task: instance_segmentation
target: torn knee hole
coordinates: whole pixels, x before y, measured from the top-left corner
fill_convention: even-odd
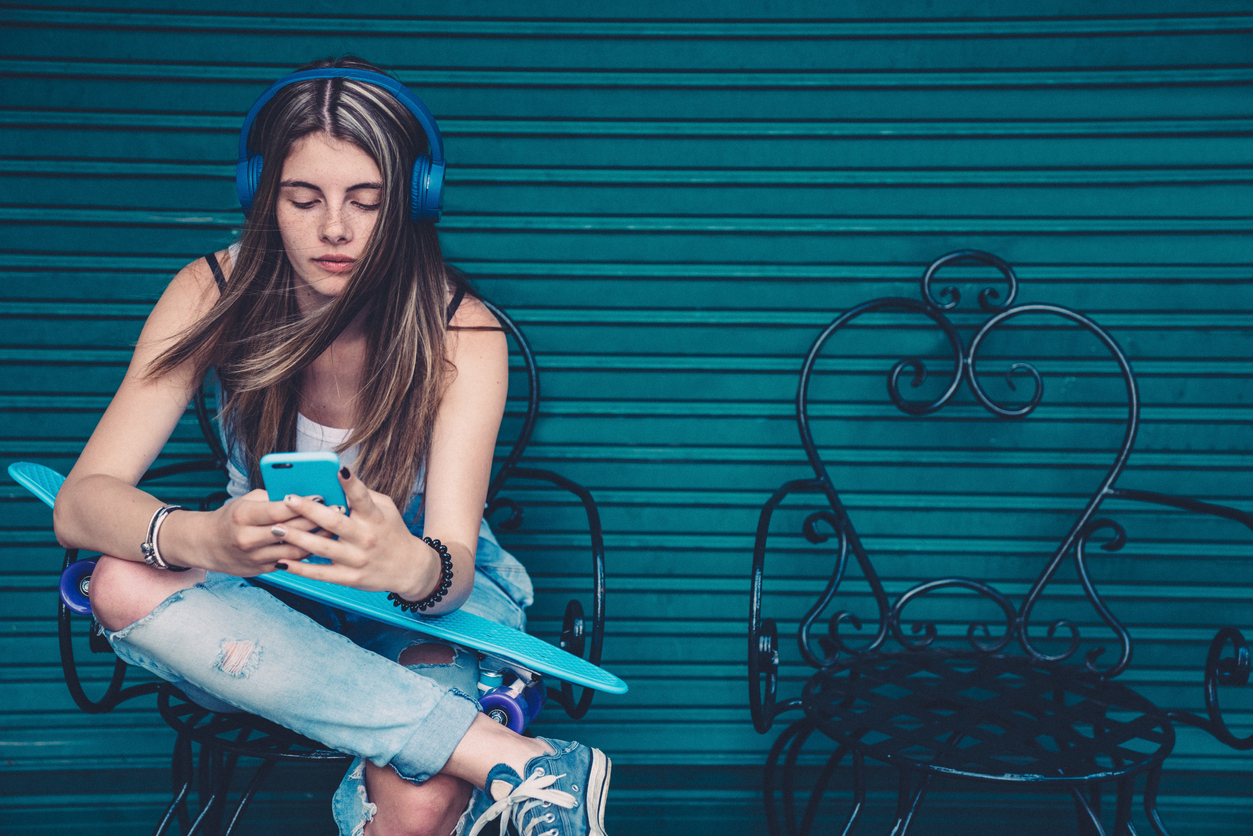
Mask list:
[[[232,676],[244,676],[256,665],[257,653],[257,648],[254,642],[246,640],[224,640],[221,645],[219,654],[215,662],[216,666],[223,672]]]
[[[399,663],[406,666],[419,665],[449,665],[453,663],[455,658],[453,649],[446,645],[435,643],[425,643],[409,646],[402,651],[399,657]]]

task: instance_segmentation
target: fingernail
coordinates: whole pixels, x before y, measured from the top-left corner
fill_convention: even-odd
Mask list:
[[[286,536],[287,532],[286,528],[280,525],[274,525],[270,530],[272,535],[279,538],[283,538]]]
[[[289,494],[284,497],[284,502],[292,503],[300,498],[293,494]]]
[[[276,562],[275,567],[277,570],[286,571],[288,570],[288,564],[281,562]]]
[[[325,504],[325,499],[321,496],[315,495],[308,498],[312,501],[319,504]]]
[[[351,472],[347,466],[343,466],[340,470],[340,475],[343,479],[347,480],[351,478]]]
[[[343,506],[337,505],[333,505],[329,506],[326,506],[330,509],[342,514],[346,513],[347,509]]]

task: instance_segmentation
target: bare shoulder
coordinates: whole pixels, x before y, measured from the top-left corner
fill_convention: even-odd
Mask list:
[[[203,257],[183,267],[173,278],[154,307],[146,323],[136,348],[136,358],[150,361],[167,348],[180,336],[202,319],[212,308],[220,295],[212,270]]]
[[[507,378],[508,346],[504,331],[500,323],[488,308],[478,299],[467,295],[460,304],[451,321],[446,344],[449,359],[457,370],[459,379],[467,372],[474,380]]]
[[[206,309],[216,301],[220,294],[217,281],[206,259],[202,257],[188,264],[177,273],[167,289],[167,293],[174,293],[200,303],[207,302]],[[229,276],[230,262],[226,250],[215,254],[224,274]]]
[[[488,308],[477,298],[467,294],[462,300],[457,309],[450,324],[453,329],[465,329],[503,331],[501,324]]]

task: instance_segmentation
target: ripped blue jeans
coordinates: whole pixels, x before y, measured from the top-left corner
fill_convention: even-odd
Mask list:
[[[363,778],[364,760],[391,767],[404,779],[420,784],[442,768],[477,714],[478,663],[473,655],[455,647],[452,664],[403,666],[397,660],[407,647],[431,642],[422,634],[403,630],[288,594],[277,594],[238,577],[209,573],[204,583],[171,595],[148,615],[121,630],[106,634],[118,656],[173,683],[196,702],[212,710],[240,710],[255,713],[357,758],[334,797],[333,811],[342,836],[359,836],[376,810],[367,797]],[[476,570],[474,591],[462,608],[520,629],[526,625],[523,609],[491,578]]]

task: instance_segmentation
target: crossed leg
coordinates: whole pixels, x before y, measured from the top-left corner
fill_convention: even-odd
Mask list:
[[[442,773],[433,776],[421,785],[415,785],[399,777],[390,766],[377,767],[367,761],[364,778],[368,798],[376,807],[375,816],[366,825],[366,836],[450,836],[469,801],[472,788],[467,781]],[[100,558],[92,579],[93,610],[100,623],[111,631],[122,630],[149,614],[169,596],[181,590],[188,589],[205,580],[204,570],[192,570],[182,573],[167,573],[142,564],[105,556]],[[426,642],[406,646],[396,659],[401,665],[437,668],[454,663],[454,650],[446,645]]]
[[[437,774],[419,786],[400,778],[389,766],[379,767],[367,762],[365,770],[365,783],[369,800],[378,807],[374,816],[365,828],[365,836],[450,836],[469,801],[472,789],[469,783],[446,774]],[[398,661],[403,665],[451,665],[454,660],[454,652],[449,646],[435,643],[423,643],[410,646],[401,653]]]

